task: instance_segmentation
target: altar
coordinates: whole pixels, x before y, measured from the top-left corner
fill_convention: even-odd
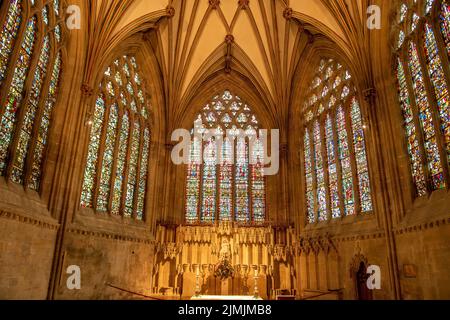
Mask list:
[[[293,270],[293,261],[289,251],[279,241],[287,236],[274,237],[275,231],[270,227],[241,227],[232,223],[223,222],[213,226],[178,226],[171,228],[159,227],[158,235],[159,243],[156,247],[157,257],[156,267],[153,269],[152,292],[156,295],[175,296],[183,299],[206,300],[253,300],[255,295],[263,300],[276,299],[276,290],[285,289],[289,290],[294,289],[295,277]]]

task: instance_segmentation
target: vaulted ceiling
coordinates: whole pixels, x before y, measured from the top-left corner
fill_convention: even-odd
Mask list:
[[[157,53],[167,99],[167,112],[170,122],[179,122],[186,114],[189,102],[203,84],[219,71],[227,73],[234,72],[251,80],[256,90],[262,97],[268,115],[275,122],[286,121],[288,114],[288,107],[291,97],[290,86],[305,49],[316,36],[325,38],[335,43],[338,49],[342,52],[360,68],[368,67],[369,61],[365,60],[367,48],[366,10],[370,0],[150,0],[96,0],[90,2],[90,47],[89,57],[92,67],[128,36],[151,29],[156,30],[152,45]],[[282,128],[284,123],[276,123]]]

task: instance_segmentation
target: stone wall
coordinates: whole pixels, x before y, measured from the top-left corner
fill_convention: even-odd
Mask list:
[[[449,271],[450,259],[450,219],[442,219],[436,221],[403,228],[397,231],[396,239],[401,288],[403,299],[450,299],[450,275]]]
[[[144,240],[136,239],[73,229],[67,234],[65,243],[63,271],[67,270],[68,265],[78,265],[81,270],[81,290],[68,290],[66,286],[68,275],[63,272],[58,292],[56,296],[57,299],[135,299],[139,296],[127,294],[126,290],[148,296],[151,292],[151,277],[153,265],[153,244]]]
[[[54,250],[57,228],[56,224],[51,224],[31,218],[0,211],[0,299],[46,299],[48,291],[50,273],[54,254]]]

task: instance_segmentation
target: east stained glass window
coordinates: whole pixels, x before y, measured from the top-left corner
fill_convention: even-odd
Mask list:
[[[400,106],[403,115],[407,149],[410,159],[412,180],[416,197],[424,196],[436,190],[447,188],[449,183],[447,180],[450,160],[450,117],[449,102],[450,96],[448,86],[449,80],[444,70],[445,68],[443,58],[450,53],[449,48],[449,7],[446,0],[440,1],[426,0],[423,10],[416,11],[416,9],[407,5],[401,7],[401,11],[405,18],[397,27],[401,30],[406,30],[408,21],[423,27],[412,29],[413,39],[402,44],[397,51],[397,75]]]
[[[97,213],[109,213],[113,215],[120,215],[130,219],[141,220],[145,218],[146,199],[151,137],[150,132],[150,124],[148,118],[150,102],[145,93],[146,89],[141,79],[141,72],[134,57],[126,55],[115,60],[111,66],[107,68],[99,88],[100,92],[96,99],[90,124],[90,135],[81,196],[81,207],[94,209]]]
[[[60,28],[58,36],[54,31],[55,27],[61,20],[50,12],[50,8],[60,11],[59,2],[46,1],[40,0],[40,12],[27,9],[30,4],[20,0],[11,0],[1,4],[6,14],[0,22],[2,28],[0,32],[0,81],[2,101],[0,103],[0,174],[15,183],[21,184],[28,189],[40,191],[43,168],[53,110],[57,100],[59,83],[62,66],[61,41],[56,41],[56,37],[63,38],[64,30]],[[37,56],[37,63],[33,64],[32,59]]]
[[[305,119],[304,154],[306,215],[308,223],[324,222],[341,217],[372,212],[373,208],[371,185],[366,146],[365,123],[361,108],[352,81],[352,75],[343,65],[331,59],[322,59],[314,77],[313,84],[310,88],[306,98]],[[319,91],[321,98],[316,98]]]
[[[440,25],[441,33],[443,37],[444,43],[445,44],[448,56],[450,56],[450,6],[448,2],[448,0],[443,0],[445,1],[442,1],[440,17]]]
[[[238,96],[233,94],[227,89],[221,94],[216,96],[203,108],[194,124],[192,132],[192,139],[187,170],[186,195],[186,224],[209,224],[219,221],[234,221],[242,224],[263,223],[266,219],[266,208],[264,166],[265,153],[264,141],[257,135],[260,128],[259,120],[252,112],[250,107]]]

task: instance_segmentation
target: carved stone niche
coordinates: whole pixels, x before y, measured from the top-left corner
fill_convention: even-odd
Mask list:
[[[230,236],[232,235],[234,230],[233,225],[233,223],[229,221],[223,221],[222,223],[221,221],[215,229],[216,234],[220,236]]]
[[[181,247],[178,244],[174,243],[168,243],[164,245],[164,259],[167,260],[173,260],[177,258],[181,251]]]
[[[266,276],[268,271],[268,266],[266,265],[260,265],[260,274],[264,276]]]
[[[248,275],[250,270],[248,265],[240,265],[240,272],[241,276],[245,281],[248,277]]]
[[[183,264],[182,267],[182,273],[186,273],[192,270],[190,270],[190,265],[188,264]]]
[[[368,260],[365,256],[360,253],[357,253],[352,260],[350,267],[350,275],[352,279],[358,272],[362,263],[364,263],[365,266],[368,266]]]
[[[280,262],[286,262],[287,260],[287,251],[285,246],[283,245],[276,245],[271,248],[272,253],[271,251],[273,257],[275,261]]]
[[[232,261],[232,253],[231,244],[230,240],[226,237],[223,237],[221,240],[221,248],[219,252],[219,260],[222,261]]]

